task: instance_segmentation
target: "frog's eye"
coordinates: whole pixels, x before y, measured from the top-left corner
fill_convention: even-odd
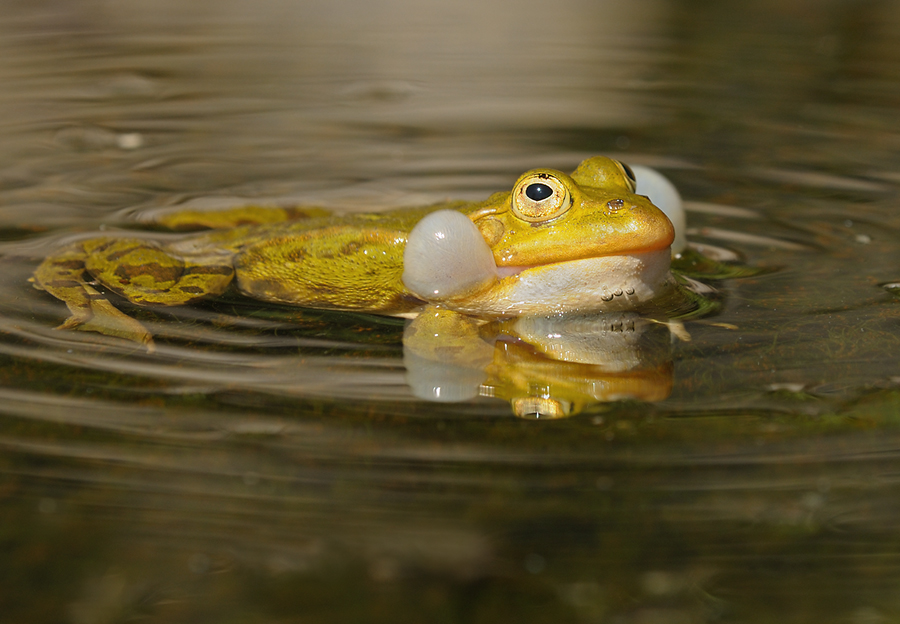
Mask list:
[[[614,161],[618,166],[622,172],[625,176],[626,180],[631,192],[635,192],[637,186],[637,182],[635,174],[633,170],[626,164],[622,162],[618,161]]]
[[[512,198],[512,211],[518,217],[529,222],[540,222],[555,218],[568,210],[572,203],[568,188],[559,179],[548,173],[537,173],[520,180],[514,191]]]

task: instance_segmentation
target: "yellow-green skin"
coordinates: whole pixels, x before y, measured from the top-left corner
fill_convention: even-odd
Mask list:
[[[315,308],[351,310],[384,314],[408,314],[427,302],[410,292],[402,282],[404,248],[411,230],[426,214],[449,208],[469,217],[484,237],[498,267],[540,267],[571,260],[666,249],[675,235],[671,223],[647,198],[634,194],[634,184],[620,164],[603,156],[585,160],[571,176],[548,168],[525,173],[510,192],[497,193],[480,203],[460,202],[380,213],[328,216],[320,209],[248,208],[216,213],[173,213],[157,222],[174,229],[211,226],[219,228],[187,235],[167,244],[136,237],[102,236],[71,244],[43,261],[34,274],[34,284],[66,303],[72,315],[60,328],[80,327],[151,344],[150,334],[139,324],[114,308],[90,283],[113,291],[136,304],[173,306],[220,294],[234,281],[243,294],[261,300]],[[530,214],[526,221],[515,203],[526,183],[547,178],[565,187],[568,202],[558,214]],[[481,302],[491,299],[490,284],[478,293]]]

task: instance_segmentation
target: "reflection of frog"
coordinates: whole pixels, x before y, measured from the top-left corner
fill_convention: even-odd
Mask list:
[[[219,228],[160,243],[132,236],[101,236],[71,244],[45,260],[35,272],[34,284],[67,303],[72,315],[61,327],[91,330],[153,344],[148,330],[115,308],[94,287],[110,290],[139,305],[180,305],[222,293],[233,281],[243,294],[261,300],[300,306],[401,315],[412,314],[425,303],[439,303],[449,309],[484,315],[543,314],[570,311],[631,309],[652,299],[671,287],[669,267],[674,231],[671,221],[644,196],[635,194],[636,181],[630,169],[604,156],[585,160],[571,176],[548,168],[529,171],[519,178],[511,192],[496,193],[481,203],[458,203],[372,214],[321,216],[321,211],[297,209],[236,210],[230,215],[194,213],[193,225]],[[183,215],[175,213],[161,224],[184,227]]]
[[[451,402],[468,400],[478,396],[503,399],[509,402],[515,415],[525,418],[559,418],[573,415],[594,404],[626,399],[658,401],[668,398],[673,386],[673,373],[670,326],[665,323],[642,317],[632,312],[563,315],[549,317],[527,316],[496,322],[487,322],[434,306],[407,324],[403,339],[407,381],[415,395],[430,401]]]

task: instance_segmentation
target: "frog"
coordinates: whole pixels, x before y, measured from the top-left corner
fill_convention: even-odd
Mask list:
[[[536,168],[523,173],[511,188],[475,202],[456,201],[380,212],[336,214],[314,207],[251,207],[216,213],[175,211],[157,219],[154,225],[173,229],[212,228],[178,235],[144,235],[138,232],[104,233],[72,242],[45,258],[31,276],[33,285],[65,303],[71,315],[56,329],[80,329],[120,337],[154,348],[151,331],[112,304],[110,292],[138,306],[180,306],[223,294],[230,288],[259,301],[309,308],[341,310],[412,318],[429,305],[467,314],[491,317],[637,309],[675,286],[669,269],[674,245],[683,234],[676,230],[680,207],[670,208],[668,215],[640,190],[639,178],[655,181],[663,176],[649,169],[632,168],[615,159],[597,155],[582,161],[570,175],[552,168]]]

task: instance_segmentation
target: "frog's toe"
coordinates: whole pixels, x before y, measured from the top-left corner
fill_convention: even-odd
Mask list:
[[[90,321],[92,314],[85,314],[71,315],[62,323],[54,328],[57,330],[67,330],[76,329],[81,326]]]
[[[473,294],[482,290],[497,279],[497,268],[491,250],[478,229],[470,219],[461,213],[453,210],[439,210],[423,218],[410,233],[404,254],[404,264],[403,283],[413,294],[427,301],[439,301]]]

